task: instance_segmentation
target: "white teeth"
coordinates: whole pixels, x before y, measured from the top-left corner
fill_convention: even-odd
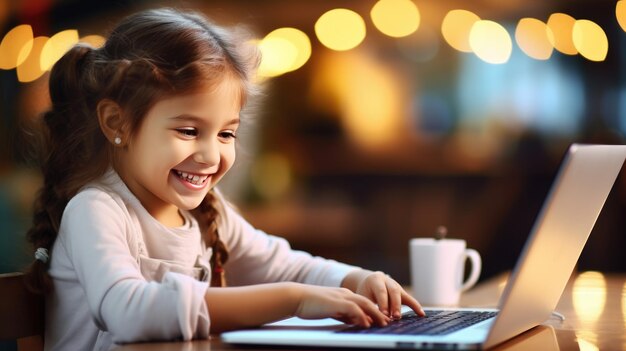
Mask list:
[[[176,171],[177,174],[183,179],[195,185],[200,185],[204,183],[208,178],[209,177],[208,175],[202,176],[186,173],[187,172]]]

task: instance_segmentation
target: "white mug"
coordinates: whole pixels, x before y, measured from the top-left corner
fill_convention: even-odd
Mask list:
[[[454,239],[414,238],[410,240],[410,261],[411,283],[413,295],[423,306],[451,306],[458,305],[461,292],[465,291],[475,285],[479,277],[481,269],[481,258],[477,251],[472,249],[467,249],[465,240]],[[469,257],[471,264],[471,271],[467,280],[463,282],[465,263]]]

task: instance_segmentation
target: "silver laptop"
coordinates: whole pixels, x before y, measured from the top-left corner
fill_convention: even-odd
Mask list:
[[[361,329],[346,325],[332,319],[310,320],[292,318],[255,329],[227,332],[220,335],[223,342],[236,344],[334,347],[425,349],[469,349],[490,348],[542,323],[549,318],[558,302],[600,212],[626,158],[626,145],[592,145],[572,144],[565,156],[553,185],[500,299],[498,309],[439,309],[425,308],[428,317],[418,318],[407,315],[400,321],[417,327],[396,326],[395,322],[386,327],[379,328]],[[465,322],[463,326],[446,327],[447,323],[460,320],[468,314],[479,317],[470,317],[473,324]],[[429,321],[437,319],[446,320],[431,328]]]

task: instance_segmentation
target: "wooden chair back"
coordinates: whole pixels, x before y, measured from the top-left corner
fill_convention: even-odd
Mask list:
[[[0,274],[0,340],[16,340],[18,348],[18,350],[43,350],[44,314],[44,297],[30,292],[26,287],[23,273],[9,273],[5,274]]]

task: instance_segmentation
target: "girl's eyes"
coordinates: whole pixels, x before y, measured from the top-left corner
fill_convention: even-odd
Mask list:
[[[199,133],[197,129],[195,128],[177,128],[176,131],[181,135],[185,137],[197,137]],[[219,133],[218,135],[220,138],[227,139],[235,139],[236,135],[235,131],[229,130],[228,131],[224,131]]]
[[[224,132],[220,132],[219,135],[221,138],[230,139],[235,139],[236,137],[236,135],[234,131],[222,131]]]
[[[180,134],[186,137],[194,137],[198,135],[198,133],[197,129],[193,128],[179,128],[175,130]]]

